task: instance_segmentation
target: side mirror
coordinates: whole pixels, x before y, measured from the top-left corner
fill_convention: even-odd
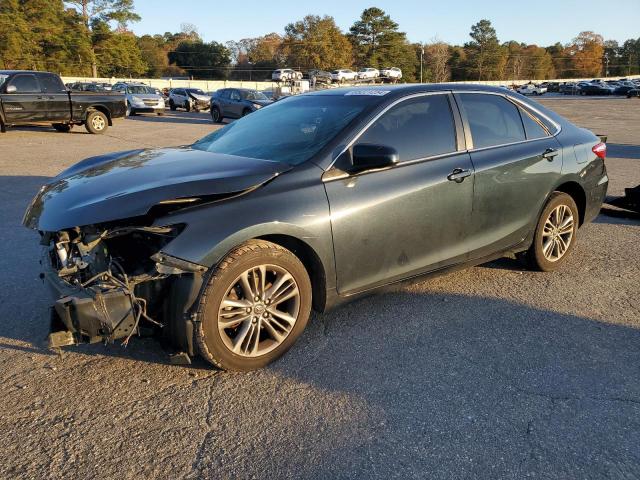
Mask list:
[[[396,149],[384,145],[364,144],[358,144],[353,147],[351,172],[357,172],[372,169],[383,168],[391,166],[398,163],[398,153]]]
[[[14,85],[10,85],[6,87],[6,93],[15,93],[17,90],[16,86]]]

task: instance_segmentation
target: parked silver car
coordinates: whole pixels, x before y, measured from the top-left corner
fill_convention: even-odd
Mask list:
[[[123,83],[115,83],[112,88],[113,91],[124,93],[126,97],[127,112],[127,116],[131,116],[140,113],[155,113],[158,115],[163,115],[165,110],[165,103],[162,95],[158,93],[156,89],[147,85],[136,83]]]

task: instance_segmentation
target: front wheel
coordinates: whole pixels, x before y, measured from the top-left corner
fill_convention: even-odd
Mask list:
[[[170,100],[169,105],[170,110],[172,111],[176,111],[176,107],[177,108],[174,102],[172,101],[174,100]]]
[[[185,101],[184,108],[188,113],[191,109],[191,105],[189,101]]]
[[[246,371],[264,367],[284,354],[303,332],[310,314],[312,293],[309,277],[303,265],[295,255],[281,246],[265,241],[258,240],[248,242],[236,248],[213,271],[199,305],[196,338],[200,353],[208,361],[222,369],[236,371]]]
[[[104,133],[108,126],[108,121],[107,117],[104,113],[100,111],[94,110],[89,113],[86,119],[85,123],[85,127],[88,132],[94,134],[100,134]]]
[[[215,106],[211,108],[211,115],[213,123],[220,123],[222,120],[222,116],[220,111],[219,108]]]
[[[527,252],[527,256],[530,264],[534,269],[542,271],[552,271],[559,268],[574,247],[577,240],[577,232],[579,221],[579,213],[575,202],[572,197],[565,193],[559,192],[553,192],[539,219],[534,235],[533,243]]]

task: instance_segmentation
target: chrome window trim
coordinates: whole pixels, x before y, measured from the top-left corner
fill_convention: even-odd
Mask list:
[[[513,96],[505,94],[501,92],[493,92],[478,90],[453,90],[452,93],[457,94],[462,94],[469,93],[473,94],[496,95],[504,98],[519,107],[530,110],[539,116],[545,119],[556,128],[556,131],[550,134],[549,136],[536,139],[526,139],[523,141],[513,142],[505,144],[500,144],[487,147],[483,147],[478,149],[473,148],[468,150],[470,152],[509,145],[547,138],[555,137],[560,133],[562,129],[561,125],[533,106],[530,105]]]
[[[537,115],[545,119],[556,128],[556,131],[545,137],[530,139],[478,148],[464,149],[429,157],[427,157],[401,162],[391,167],[387,167],[383,169],[370,170],[376,172],[413,164],[426,161],[434,160],[448,156],[465,152],[469,153],[533,142],[556,137],[562,130],[562,126],[539,110],[532,106],[516,98],[501,92],[494,92],[478,90],[454,90],[447,90],[415,93],[399,98],[387,106],[365,125],[343,149],[335,156],[330,164],[325,171],[325,174],[332,170],[337,159],[349,149],[363,134],[369,127],[390,109],[403,101],[424,96],[433,95],[445,95],[467,93],[491,95],[501,96],[518,107],[528,109],[532,111]],[[327,178],[323,178],[324,183],[325,182],[346,178],[355,174],[339,171],[343,174],[335,175],[327,174]],[[455,114],[452,110],[452,118],[454,121],[454,128],[457,127],[455,120]],[[463,117],[463,130],[465,124],[466,117]],[[454,109],[449,98],[450,108]],[[358,175],[369,172],[361,172],[355,175]],[[459,105],[457,110],[463,110]]]
[[[390,109],[402,102],[416,98],[433,95],[448,95],[452,92],[449,90],[442,90],[444,91],[421,92],[408,95],[397,99],[388,105],[366,124],[342,150],[335,156],[330,164],[325,171],[331,170],[338,158],[348,150],[371,126],[375,122]],[[398,163],[397,165],[429,159],[462,152],[465,150],[455,150],[455,151],[437,155],[438,156],[427,157],[420,159],[414,159],[407,161]],[[455,129],[456,128],[455,115],[451,101],[447,98],[451,112],[452,121]]]

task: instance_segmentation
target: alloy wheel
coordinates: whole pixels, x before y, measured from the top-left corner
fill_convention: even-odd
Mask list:
[[[246,357],[255,357],[263,355],[275,349],[286,339],[296,323],[300,309],[300,290],[293,276],[284,268],[274,265],[261,265],[248,269],[236,278],[223,297],[218,311],[218,331],[226,347],[235,354]]]
[[[574,217],[571,210],[568,206],[561,204],[552,210],[546,220],[543,228],[542,237],[543,246],[542,251],[544,256],[548,261],[553,262],[557,261],[564,256],[572,242],[574,233],[575,224]]]

